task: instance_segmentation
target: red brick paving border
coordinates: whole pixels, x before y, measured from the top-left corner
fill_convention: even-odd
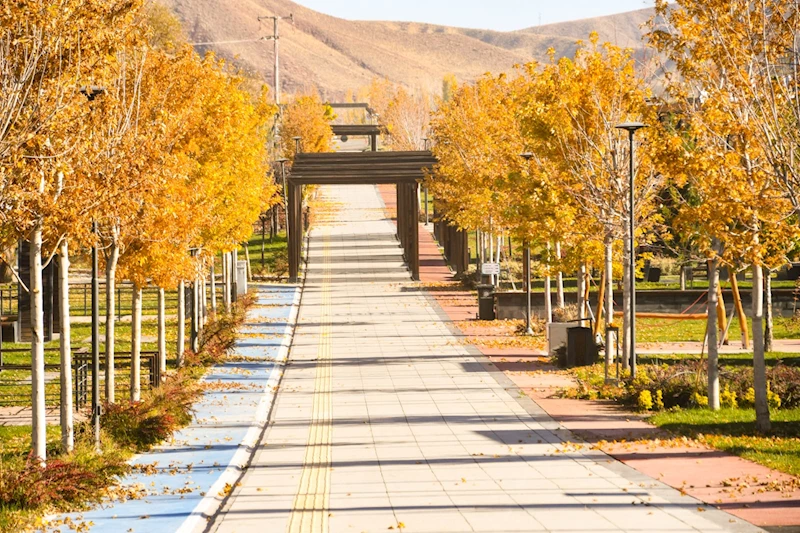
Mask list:
[[[485,355],[552,418],[589,443],[600,443],[605,452],[636,470],[678,489],[693,497],[758,526],[800,526],[800,494],[798,479],[727,453],[692,443],[678,445],[663,431],[644,421],[642,416],[628,412],[609,402],[562,399],[553,397],[554,391],[572,383],[571,379],[547,371],[539,353],[523,348],[488,348],[475,346]],[[428,283],[454,281],[452,273],[443,259],[438,246],[424,226],[420,225],[421,282]],[[474,319],[477,312],[477,301],[474,295],[459,290],[431,292],[452,322],[461,322]],[[389,213],[396,205],[395,187],[391,186],[378,186]],[[791,487],[786,491],[774,490],[775,486]],[[466,337],[470,332],[462,330]]]

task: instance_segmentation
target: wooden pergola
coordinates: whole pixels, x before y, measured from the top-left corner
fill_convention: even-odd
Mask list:
[[[398,152],[372,152],[302,153],[297,154],[290,175],[287,180],[289,276],[291,282],[297,282],[302,254],[303,228],[302,217],[302,185],[396,184],[397,188],[397,234],[413,279],[419,281],[419,206],[418,195],[419,183],[424,177],[425,171],[432,168],[437,161],[430,151]]]

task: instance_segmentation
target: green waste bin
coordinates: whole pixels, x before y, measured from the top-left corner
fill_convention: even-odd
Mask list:
[[[479,310],[479,319],[483,321],[492,321],[496,319],[494,304],[494,286],[489,284],[482,284],[477,286]]]
[[[574,327],[567,330],[566,368],[570,368],[578,366],[588,366],[593,364],[597,361],[598,353],[596,342],[592,328],[582,327]]]

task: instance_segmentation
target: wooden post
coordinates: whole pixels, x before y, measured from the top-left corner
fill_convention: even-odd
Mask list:
[[[288,244],[289,266],[289,278],[290,283],[297,283],[299,279],[299,255],[297,251],[300,244],[299,241],[302,237],[302,233],[300,223],[300,216],[297,199],[298,192],[296,184],[290,182],[288,186]]]
[[[419,218],[420,208],[419,203],[416,199],[418,195],[418,183],[413,183],[410,187],[412,196],[414,200],[411,204],[411,218],[410,225],[411,235],[410,258],[412,279],[416,281],[420,281],[420,265],[419,242]]]
[[[734,303],[735,311],[738,316],[741,334],[742,345],[743,349],[749,349],[749,335],[747,322],[742,303],[735,270],[729,267],[728,269]]]
[[[603,315],[605,294],[606,278],[606,273],[604,268],[601,278],[601,283],[599,289],[597,306],[596,319],[594,327],[594,331],[595,337],[600,330],[601,319]]]
[[[719,340],[721,345],[728,345],[729,341],[727,333],[727,316],[726,307],[722,293],[721,284],[717,283],[718,298],[717,303],[717,311],[718,326],[721,336]]]

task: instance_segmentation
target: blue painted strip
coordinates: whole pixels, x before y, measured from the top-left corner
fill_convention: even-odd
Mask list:
[[[193,423],[176,434],[171,442],[135,457],[131,462],[136,471],[122,481],[122,487],[145,497],[116,503],[110,502],[86,513],[68,515],[73,522],[92,522],[92,533],[145,532],[175,532],[189,525],[188,518],[199,518],[198,506],[207,506],[210,500],[219,501],[222,496],[208,491],[225,492],[223,480],[234,479],[249,455],[249,447],[256,443],[244,442],[260,434],[259,416],[266,416],[281,369],[292,324],[296,314],[299,289],[285,286],[259,286],[257,290],[257,301],[240,333],[235,350],[240,359],[212,368],[204,380],[209,388],[195,407],[195,418]]]

